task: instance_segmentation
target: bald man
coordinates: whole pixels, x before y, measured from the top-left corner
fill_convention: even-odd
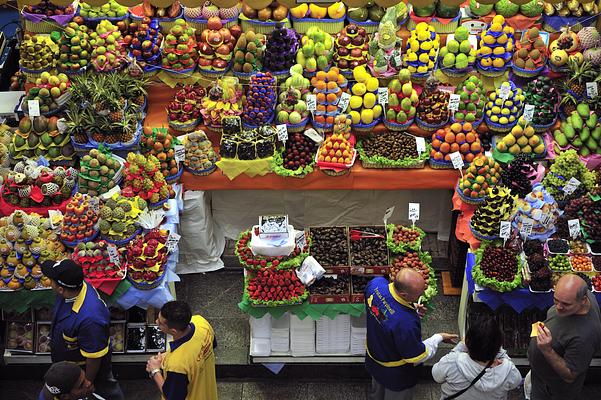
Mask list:
[[[537,336],[532,338],[529,346],[528,355],[531,367],[532,389],[531,400],[570,400],[579,398],[589,365],[594,354],[601,348],[601,323],[599,307],[595,297],[590,292],[584,280],[576,275],[569,274],[563,276],[556,284],[554,294],[554,305],[547,311],[547,318],[543,324],[539,324]]]
[[[434,356],[441,341],[452,343],[458,336],[446,333],[436,334],[422,342],[420,317],[425,312],[425,308],[416,305],[426,286],[423,277],[413,269],[405,268],[398,273],[393,284],[382,277],[372,279],[366,287],[365,294],[367,313],[367,346],[366,368],[372,377],[372,385],[369,395],[369,400],[403,400],[412,399],[414,388],[419,378],[419,371],[416,366]]]

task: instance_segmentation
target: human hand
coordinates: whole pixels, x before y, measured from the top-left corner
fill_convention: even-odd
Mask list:
[[[146,372],[150,373],[152,371],[158,369],[160,369],[162,364],[162,358],[161,358],[157,355],[154,356],[148,359],[146,367]]]
[[[85,377],[84,381],[83,385],[82,385],[85,391],[84,395],[87,397],[87,396],[91,396],[94,391],[94,386],[91,381],[90,381],[86,378]]]
[[[443,342],[452,344],[456,344],[459,337],[457,334],[443,333],[439,333],[443,338]]]
[[[538,327],[537,338],[537,345],[541,352],[545,353],[552,350],[552,335],[549,329],[540,323]]]
[[[427,307],[421,304],[417,303],[415,303],[414,306],[416,310],[416,311],[420,318],[423,318],[426,314],[428,310]]]

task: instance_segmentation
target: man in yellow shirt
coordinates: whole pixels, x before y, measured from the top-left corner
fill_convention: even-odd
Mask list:
[[[209,323],[202,317],[198,315],[193,316],[189,305],[182,301],[172,301],[163,305],[156,322],[163,333],[173,336],[173,341],[169,342],[167,352],[152,357],[148,360],[146,370],[161,392],[164,400],[217,400],[217,391],[215,369],[215,358],[213,350],[214,332]]]

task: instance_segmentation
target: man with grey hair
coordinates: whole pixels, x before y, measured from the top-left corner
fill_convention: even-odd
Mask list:
[[[560,278],[555,287],[554,296],[554,306],[548,310],[546,321],[538,324],[536,334],[531,340],[528,352],[531,369],[532,389],[531,400],[570,400],[579,398],[589,365],[593,356],[601,348],[601,321],[599,307],[595,297],[589,291],[585,281],[577,275],[567,274]]]

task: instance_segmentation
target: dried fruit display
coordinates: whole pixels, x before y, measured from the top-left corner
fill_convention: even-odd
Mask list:
[[[126,197],[132,197],[137,196],[147,201],[149,207],[156,207],[162,204],[175,195],[171,185],[167,184],[163,175],[160,170],[161,164],[157,157],[150,155],[146,156],[139,154],[129,153],[125,164],[124,175],[124,181],[121,193]]]
[[[155,156],[160,163],[160,171],[168,182],[174,181],[177,177],[180,171],[179,164],[175,157],[175,146],[180,144],[179,139],[171,135],[166,128],[155,128],[150,132],[145,132],[143,135],[141,145],[141,150],[142,154]]]
[[[114,246],[103,240],[85,243],[78,243],[71,257],[77,264],[81,266],[86,280],[93,283],[111,280],[121,280],[125,278],[126,270],[123,255],[126,248],[121,248],[117,250],[117,261],[109,256],[108,247]]]
[[[508,25],[502,15],[496,15],[487,29],[481,33],[476,65],[478,69],[483,75],[492,76],[499,76],[506,70],[514,48],[514,29]]]
[[[340,298],[350,297],[350,275],[339,275],[335,277],[328,276],[326,275],[317,280],[310,286],[309,291],[310,297],[317,295],[321,295],[318,297],[337,295],[335,298],[339,302],[349,302],[348,298],[344,301],[340,301]],[[313,304],[313,299],[310,299]],[[336,301],[332,302],[336,304]]]
[[[349,246],[348,242],[347,229],[343,227],[312,227],[310,230],[311,244],[310,255],[314,257],[324,268],[331,267],[349,267]]]
[[[333,63],[344,73],[349,73],[357,67],[361,65],[366,65],[368,60],[369,40],[369,36],[364,28],[358,26],[353,24],[349,24],[342,29],[336,36],[334,43],[334,48]]]
[[[436,55],[439,49],[439,37],[434,28],[425,22],[421,22],[416,25],[415,29],[410,32],[410,37],[407,42],[407,50],[403,57],[403,65],[414,75],[421,77],[434,69],[436,62]]]
[[[401,132],[390,131],[376,135],[372,135],[360,141],[357,146],[361,161],[364,168],[422,168],[429,155],[431,147],[427,144],[423,152],[418,152],[417,148],[416,139],[414,136]]]
[[[409,70],[405,68],[399,71],[398,78],[392,79],[388,85],[388,108],[386,112],[386,118],[386,126],[394,129],[396,124],[400,124],[404,126],[411,123],[416,113],[416,109],[419,99],[418,94],[411,81],[411,74]],[[388,122],[393,124],[387,124]]]
[[[274,269],[261,269],[249,278],[246,279],[245,286],[245,295],[248,296],[251,305],[258,305],[271,307],[302,303],[308,297],[308,292],[296,275],[295,271],[285,271]]]
[[[82,23],[80,24],[74,21],[68,23],[66,27],[61,32],[60,36],[56,42],[59,47],[59,57],[57,63],[57,68],[63,72],[78,72],[82,68],[86,67],[89,63],[92,51],[90,40],[90,29]]]
[[[19,60],[19,65],[24,72],[31,71],[42,71],[51,69],[54,67],[58,52],[57,46],[49,36],[41,35],[33,35],[25,34],[19,48],[20,59]]]
[[[547,61],[548,55],[548,50],[539,32],[538,28],[532,27],[523,34],[520,40],[516,41],[515,52],[513,56],[513,71],[519,76],[530,77],[540,72],[544,67]]]
[[[311,241],[307,240],[307,244],[302,250],[297,247],[287,256],[282,256],[272,257],[268,256],[254,255],[250,247],[252,232],[248,230],[241,233],[236,243],[235,253],[238,257],[240,263],[247,269],[253,270],[264,269],[290,269],[299,267],[302,263],[308,254],[309,248]]]
[[[276,80],[270,72],[264,73],[259,72],[251,77],[248,90],[246,97],[246,101],[243,112],[241,116],[243,123],[252,127],[257,127],[271,123],[274,117],[276,103],[277,99]]]
[[[482,286],[501,292],[505,292],[513,290],[521,284],[521,261],[516,252],[510,249],[501,247],[494,242],[483,242],[480,248],[476,253],[476,262],[472,271],[472,275],[475,282]]]
[[[169,253],[166,244],[170,231],[155,229],[145,234],[136,236],[127,246],[127,255],[126,259],[127,271],[127,278],[136,287],[142,289],[146,288],[150,289],[155,287],[161,282],[164,277],[167,259]]]
[[[476,156],[482,153],[483,151],[478,133],[474,130],[471,123],[467,122],[465,123],[454,123],[443,129],[438,129],[432,136],[432,149],[430,152],[430,164],[450,168],[451,166],[451,159],[450,154],[454,152],[459,151],[463,160],[468,163],[472,162]]]
[[[234,60],[233,69],[234,73],[240,73],[249,74],[262,70],[263,60],[265,51],[266,41],[266,35],[252,31],[242,32],[242,33],[237,42],[234,51]]]
[[[115,241],[129,240],[133,236],[138,233],[139,229],[135,224],[141,212],[147,209],[147,205],[146,201],[138,197],[124,197],[118,194],[114,194],[111,198],[107,200],[101,208],[99,214],[99,227],[102,238],[110,242]]]
[[[475,75],[470,75],[461,85],[457,87],[456,92],[460,97],[460,102],[458,106],[458,110],[452,114],[452,120],[455,122],[469,122],[477,126],[482,120],[486,97],[486,93],[484,90],[482,81]]]
[[[376,227],[370,226],[349,227],[351,237],[350,244],[351,266],[356,267],[384,267],[389,265],[387,244],[385,227],[381,226]],[[359,231],[359,238],[353,240],[353,230]],[[379,235],[379,237],[369,237],[373,234]]]
[[[218,72],[224,72],[229,68],[236,42],[236,38],[232,34],[228,28],[223,26],[221,19],[216,16],[208,18],[207,25],[207,29],[203,30],[198,41],[198,66],[201,71]]]
[[[93,240],[97,236],[98,232],[96,225],[98,221],[98,216],[92,206],[92,201],[99,205],[99,199],[93,198],[86,194],[76,193],[73,197],[67,204],[61,227],[60,237],[62,241],[71,244],[86,242]]]
[[[480,154],[479,153],[468,166],[463,177],[459,182],[457,187],[457,191],[460,195],[461,199],[466,202],[484,202],[483,198],[487,193],[487,189],[495,186],[500,178],[501,168],[499,164],[491,157]]]
[[[298,132],[289,136],[282,153],[275,152],[272,168],[276,174],[284,176],[292,176],[301,177],[312,172],[315,158],[315,154],[318,146],[314,141],[302,133]]]
[[[300,46],[300,35],[294,29],[286,28],[281,24],[276,24],[275,29],[267,36],[267,40],[265,54],[263,62],[263,66],[265,70],[276,74],[281,73],[286,73],[296,62],[296,54]]]
[[[187,71],[195,68],[198,57],[197,44],[193,29],[182,19],[177,19],[164,39],[163,48],[162,67],[168,70],[181,71]]]
[[[26,158],[36,158],[43,155],[50,163],[60,162],[71,162],[74,155],[74,149],[70,142],[70,135],[58,132],[58,118],[54,116],[47,118],[43,116],[35,117],[24,116],[19,122],[19,126],[14,135],[8,149],[12,160],[23,160]]]
[[[407,227],[402,225],[388,224],[387,227],[387,245],[390,250],[395,253],[402,253],[409,249],[415,251],[421,250],[421,245],[422,241],[425,237],[425,233],[421,228],[413,226],[411,227]]]
[[[500,229],[501,221],[510,221],[514,205],[515,198],[507,188],[501,186],[497,186],[487,189],[487,194],[484,203],[479,206],[474,213],[470,221],[470,227],[475,236],[480,239],[487,239],[489,240],[498,238]]]
[[[389,273],[389,279],[393,282],[397,274],[404,268],[410,268],[415,270],[421,274],[424,280],[425,284],[424,292],[421,297],[423,302],[429,302],[437,293],[436,280],[434,270],[430,267],[432,259],[429,253],[425,252],[406,251],[391,258],[391,265]]]

